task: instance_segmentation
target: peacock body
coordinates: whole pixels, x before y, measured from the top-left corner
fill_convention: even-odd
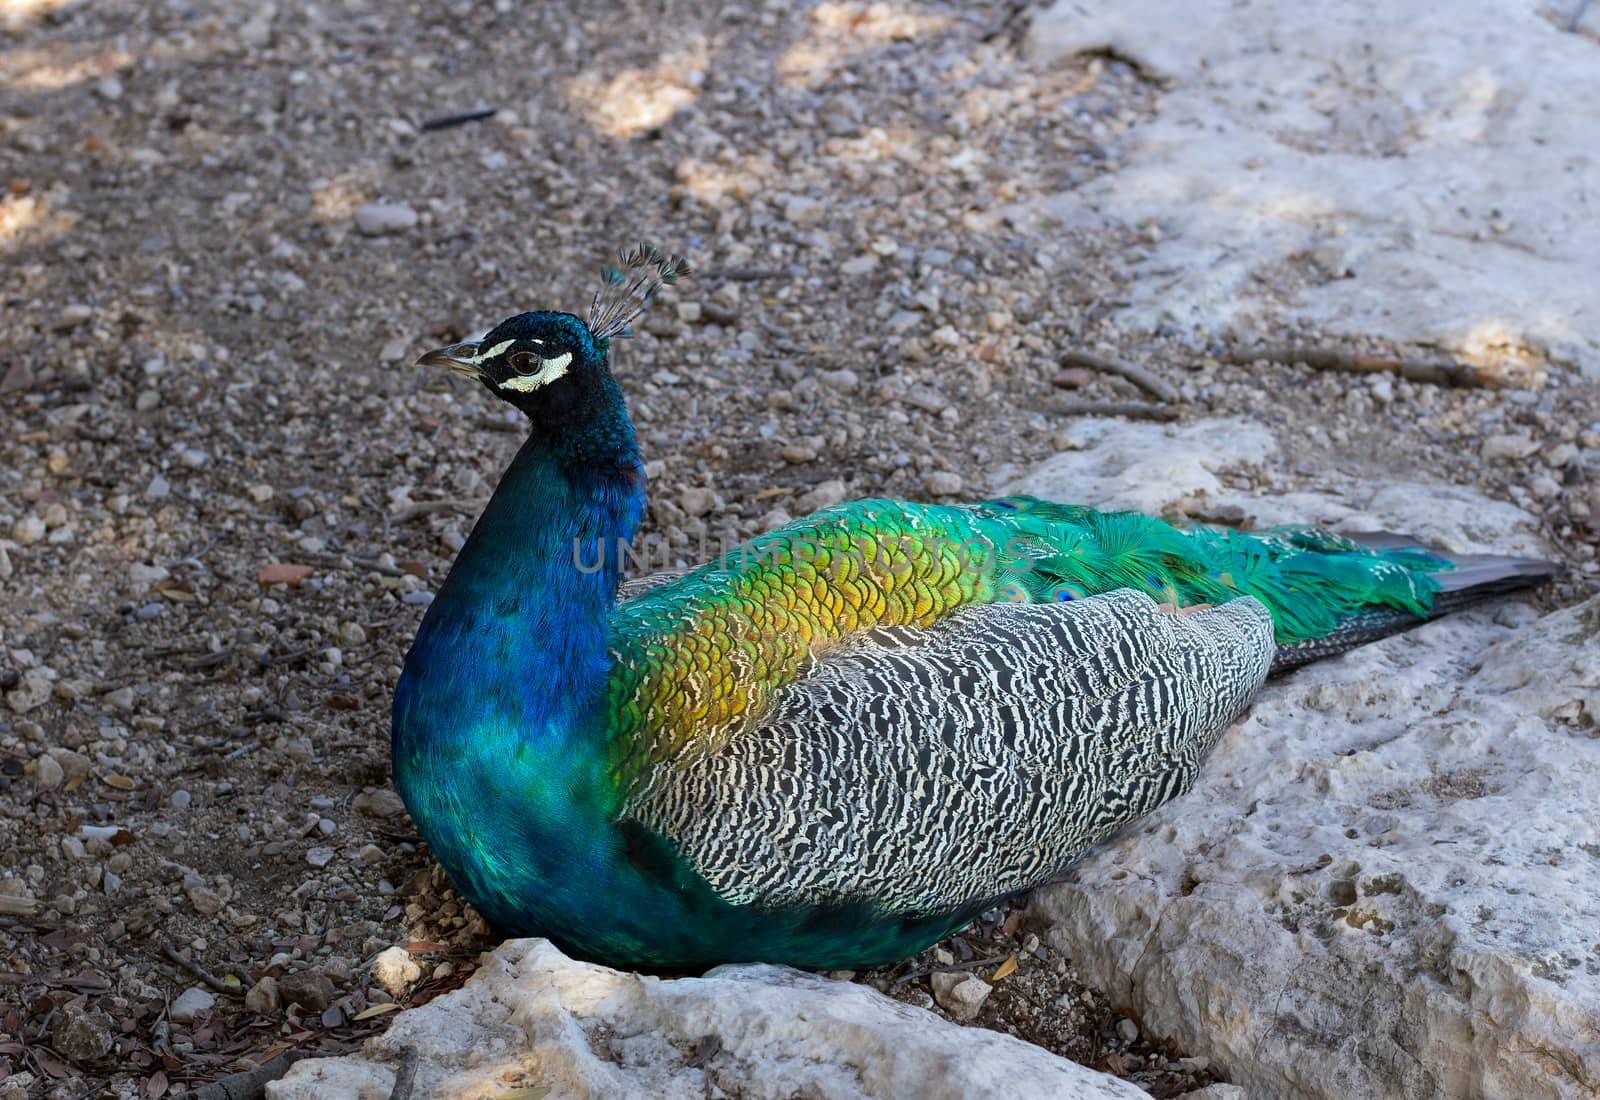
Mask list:
[[[644,474],[623,399],[607,365],[607,342],[624,323],[609,303],[588,322],[560,313],[519,314],[477,342],[424,356],[477,379],[528,414],[531,431],[424,618],[395,694],[392,736],[396,784],[422,833],[463,894],[504,933],[546,935],[567,951],[617,965],[676,969],[750,959],[838,969],[887,961],[917,951],[1002,898],[1057,877],[1090,847],[1191,787],[1214,740],[1247,706],[1271,671],[1413,625],[1474,597],[1543,579],[1547,566],[1508,559],[1452,560],[1397,539],[1376,548],[1308,527],[1246,534],[1022,498],[949,506],[869,499],[817,512],[622,603],[616,600],[626,548],[644,514]]]

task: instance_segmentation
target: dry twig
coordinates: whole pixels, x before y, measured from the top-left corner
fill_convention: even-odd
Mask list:
[[[394,1084],[389,1096],[389,1100],[409,1100],[414,1087],[415,1077],[419,1059],[419,1053],[415,1047],[409,1046],[404,1049],[400,1066],[397,1072]]]
[[[195,961],[185,956],[168,940],[162,938],[160,945],[163,954],[167,959],[183,968],[209,988],[230,997],[239,998],[243,996],[243,990],[237,986],[230,985],[217,977]]]
[[[1264,361],[1288,365],[1303,363],[1313,369],[1349,373],[1393,373],[1410,381],[1462,387],[1493,387],[1503,384],[1501,373],[1447,360],[1438,361],[1402,359],[1366,355],[1330,348],[1290,345],[1239,349],[1229,354],[1226,359],[1238,365]]]
[[[1176,407],[1164,404],[1127,402],[1051,401],[1040,405],[1042,411],[1064,416],[1102,416],[1159,421],[1169,421],[1177,419],[1180,413]]]
[[[253,1069],[236,1073],[201,1086],[181,1096],[177,1100],[262,1100],[266,1084],[283,1076],[295,1062],[307,1056],[309,1052],[297,1051],[287,1051]]]
[[[1066,365],[1082,367],[1101,372],[1113,374],[1123,378],[1162,402],[1173,403],[1179,401],[1179,394],[1173,386],[1152,372],[1133,364],[1081,350],[1072,350],[1063,354],[1061,362]]]
[[[1008,953],[978,958],[946,965],[936,965],[914,969],[892,980],[897,987],[911,981],[937,973],[951,973],[977,970],[990,965],[998,965],[1012,956]]]

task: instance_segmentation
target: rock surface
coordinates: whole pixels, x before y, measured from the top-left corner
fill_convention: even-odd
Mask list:
[[[1566,106],[1600,99],[1596,41],[1566,28],[1569,5],[1479,0],[1440,5],[1413,0],[1376,7],[1354,0],[1303,4],[1272,0],[1060,0],[1031,26],[1030,50],[1042,59],[1104,48],[1173,83],[1155,119],[1136,130],[1123,170],[1036,207],[1046,218],[1154,227],[1124,315],[1134,327],[1196,326],[1209,335],[1228,322],[1262,312],[1309,320],[1337,332],[1433,343],[1483,357],[1527,344],[1600,374],[1600,310],[1592,292],[1592,259],[1600,250],[1600,225],[1584,197],[1600,191],[1600,159],[1578,151],[1600,147],[1600,115]]]
[[[1197,788],[1079,866],[1072,881],[1036,894],[1032,909],[1049,924],[1048,939],[1153,1033],[1213,1061],[1252,1096],[1578,1098],[1600,1090],[1600,892],[1594,887],[1600,832],[1593,810],[1600,797],[1600,598],[1541,617],[1525,603],[1508,602],[1456,615],[1270,683],[1245,720],[1223,737]],[[1204,422],[1164,438],[1171,452],[1192,458],[1193,468],[1158,484],[1137,479],[1124,494],[1125,452],[1148,452],[1153,443],[1083,425],[1084,450],[1061,455],[1014,488],[1048,493],[1052,485],[1075,485],[1099,504],[1167,508],[1205,488],[1205,505],[1272,522],[1327,516],[1350,528],[1420,529],[1454,548],[1536,549],[1525,514],[1461,490],[1406,484],[1275,501],[1239,488],[1264,452],[1259,430]]]
[[[303,1061],[267,1089],[268,1100],[336,1100],[388,1095],[402,1048],[413,1045],[420,1053],[415,1099],[501,1094],[507,1088],[550,1086],[552,1098],[593,1097],[608,1100],[677,1100],[723,1094],[752,1098],[920,1098],[938,1100],[997,1095],[1044,1100],[1137,1100],[1147,1095],[1132,1084],[1071,1063],[1009,1036],[954,1025],[860,986],[772,966],[722,967],[703,977],[661,981],[569,960],[544,940],[517,940],[500,945],[463,989],[399,1015],[391,1029],[355,1056]]]

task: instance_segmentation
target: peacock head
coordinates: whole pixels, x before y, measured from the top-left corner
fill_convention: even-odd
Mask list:
[[[517,407],[538,424],[565,425],[613,393],[607,357],[611,339],[631,335],[630,323],[642,314],[663,287],[688,274],[688,264],[679,257],[664,254],[649,244],[624,252],[621,267],[604,269],[604,284],[594,296],[588,321],[569,313],[544,311],[519,314],[502,322],[481,339],[438,348],[420,357],[418,364],[443,366],[482,383],[491,393]]]

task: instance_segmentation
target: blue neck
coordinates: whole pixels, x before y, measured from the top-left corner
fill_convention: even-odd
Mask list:
[[[425,616],[394,694],[392,737],[394,782],[419,830],[454,880],[490,920],[505,927],[530,910],[554,920],[533,884],[589,878],[612,857],[600,825],[616,800],[606,778],[605,726],[588,718],[608,674],[607,625],[619,578],[618,540],[632,538],[644,508],[643,472],[620,401],[602,447],[593,434],[579,447],[554,442],[538,428],[513,461]]]
[[[448,705],[451,721],[404,724],[409,735],[435,743],[482,736],[485,731],[462,719],[468,714],[499,719],[514,737],[552,743],[575,735],[607,672],[607,622],[619,579],[618,541],[633,538],[645,505],[641,467],[628,430],[625,444],[600,462],[575,466],[559,448],[532,437],[515,457],[424,618],[407,660],[395,711],[418,704],[433,712]],[[428,699],[411,698],[425,689]]]

